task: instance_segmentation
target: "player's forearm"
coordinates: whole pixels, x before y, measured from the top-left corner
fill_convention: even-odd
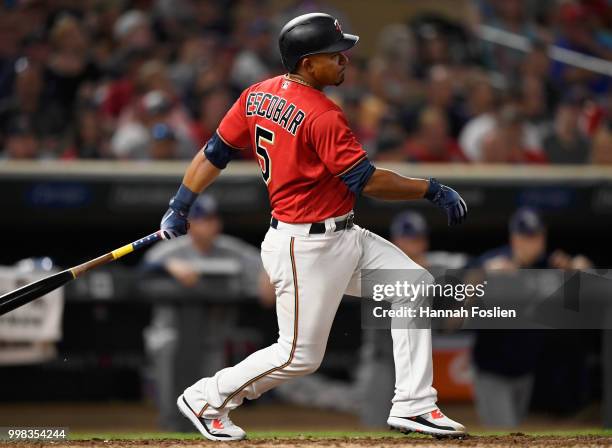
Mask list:
[[[423,198],[429,186],[429,181],[424,179],[411,178],[405,177],[387,169],[377,168],[372,175],[363,190],[361,194],[374,198],[386,200],[413,200]]]
[[[169,201],[169,208],[162,218],[160,226],[164,239],[176,238],[187,233],[189,225],[187,220],[192,205],[203,190],[212,183],[219,174],[221,170],[207,160],[203,152],[199,152],[193,159],[186,171],[183,181],[174,197]]]
[[[211,162],[207,160],[204,154],[200,151],[193,159],[191,163],[187,169],[183,179],[183,184],[190,190],[195,193],[200,193],[214,181],[221,171],[220,169],[214,166]]]

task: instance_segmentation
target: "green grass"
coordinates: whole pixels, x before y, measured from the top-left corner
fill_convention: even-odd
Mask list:
[[[411,437],[425,437],[417,434],[408,436],[392,431],[270,431],[250,431],[247,436],[251,439],[262,439],[281,438],[285,439],[296,438],[318,438],[322,439],[337,438],[354,438]],[[173,433],[169,432],[139,433],[127,433],[70,433],[70,439],[75,440],[101,439],[106,440],[149,439],[165,439],[196,440],[202,438],[198,433]],[[534,436],[574,436],[583,435],[612,436],[612,429],[604,429],[595,428],[591,429],[547,431],[521,432],[527,435]],[[484,432],[471,432],[470,435],[485,436],[494,436],[507,435],[513,431],[486,431]]]

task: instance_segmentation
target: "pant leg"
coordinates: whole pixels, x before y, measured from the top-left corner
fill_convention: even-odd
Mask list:
[[[144,343],[151,367],[151,373],[155,388],[155,401],[159,411],[159,426],[163,429],[168,430],[177,429],[176,422],[180,420],[176,414],[175,398],[176,393],[175,386],[175,372],[174,368],[178,343],[176,324],[177,320],[175,308],[168,306],[157,306],[153,308],[152,320],[149,326],[143,330]]]
[[[200,411],[200,415],[210,418],[218,416],[239,406],[245,398],[254,399],[275,386],[294,377],[314,372],[319,366],[324,354],[330,329],[341,299],[359,260],[358,233],[354,229],[315,236],[293,235],[285,231],[270,229],[262,245],[262,258],[264,266],[276,290],[279,337],[276,343],[254,353],[235,366],[223,369],[210,378],[204,378],[185,390],[185,395],[189,403]]]
[[[516,379],[515,389],[516,415],[517,424],[521,423],[528,413],[531,399],[534,380],[535,375],[531,372]]]
[[[422,414],[436,409],[437,391],[432,387],[433,377],[431,333],[430,329],[410,328],[410,323],[404,318],[393,318],[392,325],[393,354],[395,365],[395,393],[392,402],[391,416],[413,416]],[[402,270],[402,275],[404,279],[416,284],[423,282],[430,283],[434,278],[423,268],[414,262],[397,247],[383,238],[364,229],[358,228],[361,236],[362,248],[362,257],[358,266],[357,270]],[[395,297],[390,299],[393,308],[398,309],[408,303],[409,299]],[[351,287],[356,288],[355,282],[359,275],[352,278]],[[348,289],[347,293],[355,295],[355,290]]]
[[[362,345],[360,351],[359,363],[356,369],[355,388],[354,396],[358,398],[360,419],[362,424],[368,427],[386,427],[388,408],[394,394],[394,367],[391,335],[385,331],[374,329],[362,330]]]
[[[515,380],[513,379],[475,369],[474,376],[474,386],[476,406],[480,421],[487,426],[492,427],[512,428],[518,426],[519,422],[517,416],[517,405],[515,397]]]

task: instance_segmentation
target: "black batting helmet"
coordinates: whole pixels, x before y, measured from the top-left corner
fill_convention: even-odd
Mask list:
[[[296,17],[287,23],[282,29],[279,36],[279,46],[283,64],[289,72],[294,71],[298,62],[302,57],[314,54],[341,52],[351,48],[359,41],[359,36],[343,33],[339,23],[333,16],[323,13],[311,13]]]

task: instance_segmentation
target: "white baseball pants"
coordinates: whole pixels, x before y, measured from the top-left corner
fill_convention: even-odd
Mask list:
[[[203,378],[185,390],[184,396],[201,417],[215,418],[237,408],[245,398],[254,399],[270,389],[294,377],[308,374],[317,370],[323,359],[331,326],[341,300],[344,294],[360,296],[360,274],[362,269],[406,269],[419,277],[413,281],[432,281],[431,275],[413,261],[394,245],[377,235],[357,226],[348,230],[334,231],[336,217],[326,220],[327,233],[309,235],[310,224],[291,224],[279,223],[277,229],[270,228],[262,244],[262,258],[264,266],[276,290],[277,300],[276,306],[279,330],[279,337],[276,343],[254,353],[235,366],[223,369],[210,378]],[[433,373],[432,364],[431,329],[408,329],[404,323],[399,329],[394,321],[392,333],[396,380],[391,416],[415,416],[434,410],[436,406],[437,392],[432,386]],[[401,299],[391,300],[393,308],[402,306]]]

